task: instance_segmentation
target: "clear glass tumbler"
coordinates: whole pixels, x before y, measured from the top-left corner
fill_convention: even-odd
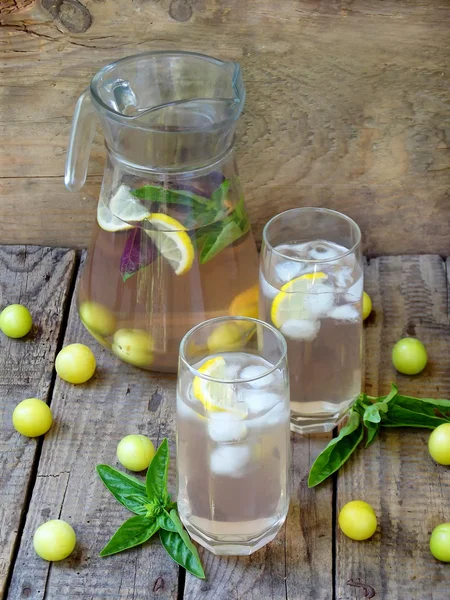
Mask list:
[[[184,525],[194,539],[216,555],[249,555],[274,539],[285,520],[289,503],[288,483],[289,461],[289,381],[286,355],[287,349],[283,336],[273,327],[256,319],[224,317],[204,322],[190,330],[181,341],[177,393],[177,441],[178,509]]]
[[[291,402],[291,429],[300,433],[328,432],[336,426],[360,393],[361,387],[362,315],[363,272],[360,229],[354,221],[339,212],[320,208],[298,208],[281,213],[270,220],[264,228],[260,265],[260,318],[272,324],[283,333],[287,341],[290,370]]]

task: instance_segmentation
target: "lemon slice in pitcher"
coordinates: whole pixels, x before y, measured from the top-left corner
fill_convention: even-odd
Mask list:
[[[223,383],[219,381],[213,381],[197,376],[193,379],[192,390],[194,395],[203,405],[208,412],[224,412],[233,413],[237,419],[243,419],[247,416],[245,411],[237,406],[234,397],[232,387],[228,384]],[[217,356],[208,360],[198,369],[199,373],[218,379],[227,379],[226,373],[227,369],[227,365],[225,359],[221,356]]]
[[[259,285],[257,284],[245,290],[236,296],[231,303],[229,309],[229,314],[232,316],[245,316],[254,318],[258,318],[258,307]]]
[[[140,222],[149,217],[150,213],[131,193],[129,188],[125,185],[121,185],[111,199],[108,207],[100,198],[98,205],[97,212],[97,220],[100,227],[105,231],[114,232],[125,231],[134,227],[128,222]]]
[[[161,255],[169,262],[177,275],[185,274],[191,268],[194,258],[194,247],[185,227],[177,220],[163,213],[152,213],[146,220],[153,228],[145,230],[156,246]]]
[[[307,299],[307,295],[311,292],[316,280],[328,279],[327,275],[322,272],[316,272],[303,275],[292,280],[283,285],[280,292],[276,296],[273,301],[271,311],[271,320],[278,329],[289,319],[308,319],[310,316],[306,307]]]

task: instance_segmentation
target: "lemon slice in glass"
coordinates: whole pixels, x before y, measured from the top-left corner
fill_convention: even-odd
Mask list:
[[[145,230],[156,246],[161,254],[171,265],[177,275],[185,274],[191,268],[194,258],[194,247],[185,227],[177,220],[165,214],[159,213],[152,213],[146,220],[153,228]]]
[[[231,385],[216,381],[207,380],[197,375],[193,381],[192,388],[194,395],[203,405],[208,412],[222,412],[233,413],[237,419],[243,419],[247,416],[246,411],[238,406]],[[227,379],[226,374],[227,365],[225,359],[221,356],[217,356],[208,360],[198,369],[199,373],[218,379]]]
[[[326,274],[322,272],[316,272],[303,275],[292,280],[283,285],[280,292],[276,296],[273,301],[271,309],[271,317],[272,321],[277,328],[281,328],[286,321],[292,319],[300,320],[311,318],[306,306],[306,300],[307,296],[312,290],[316,280],[322,280],[328,278]]]
[[[129,188],[125,185],[121,185],[111,199],[108,207],[100,198],[98,205],[97,212],[97,220],[99,225],[103,230],[111,232],[125,231],[134,227],[130,222],[140,222],[150,216],[150,212],[132,195]]]

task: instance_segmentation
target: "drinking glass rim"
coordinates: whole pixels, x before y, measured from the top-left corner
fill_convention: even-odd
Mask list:
[[[270,251],[277,255],[294,262],[316,264],[320,264],[332,262],[352,254],[361,243],[361,230],[357,223],[352,219],[343,213],[332,209],[317,207],[296,207],[298,208],[289,209],[274,216],[267,222],[263,229],[263,243],[270,248]],[[268,239],[268,230],[272,223],[282,216],[292,212],[305,212],[309,211],[321,213],[326,213],[340,217],[349,222],[355,229],[357,233],[357,239],[351,248],[337,257],[333,257],[326,259],[306,259],[289,256],[275,249]]]
[[[179,354],[180,359],[187,368],[193,375],[209,381],[226,384],[243,383],[247,383],[259,380],[269,375],[281,366],[282,363],[286,361],[287,355],[287,343],[280,331],[268,323],[264,321],[250,317],[240,316],[222,316],[209,319],[198,324],[191,328],[183,337],[180,343]],[[189,337],[204,326],[227,321],[236,321],[251,322],[257,325],[261,325],[272,332],[279,340],[281,344],[282,352],[281,356],[278,361],[262,374],[254,377],[243,379],[222,379],[210,376],[201,372],[190,364],[185,355],[185,347]],[[218,355],[218,353],[210,353]]]

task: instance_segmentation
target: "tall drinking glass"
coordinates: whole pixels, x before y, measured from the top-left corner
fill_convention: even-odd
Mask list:
[[[216,555],[249,555],[274,539],[285,520],[289,504],[288,483],[289,451],[289,382],[285,339],[274,327],[255,319],[224,317],[204,322],[190,330],[181,341],[177,393],[177,443],[178,507],[181,519],[192,537]]]
[[[362,303],[363,277],[360,229],[354,221],[339,212],[318,208],[298,208],[281,213],[270,220],[264,228],[260,267],[260,317],[273,325],[282,332],[287,341],[290,370],[291,400],[291,429],[300,433],[308,433],[332,431],[361,392]]]

